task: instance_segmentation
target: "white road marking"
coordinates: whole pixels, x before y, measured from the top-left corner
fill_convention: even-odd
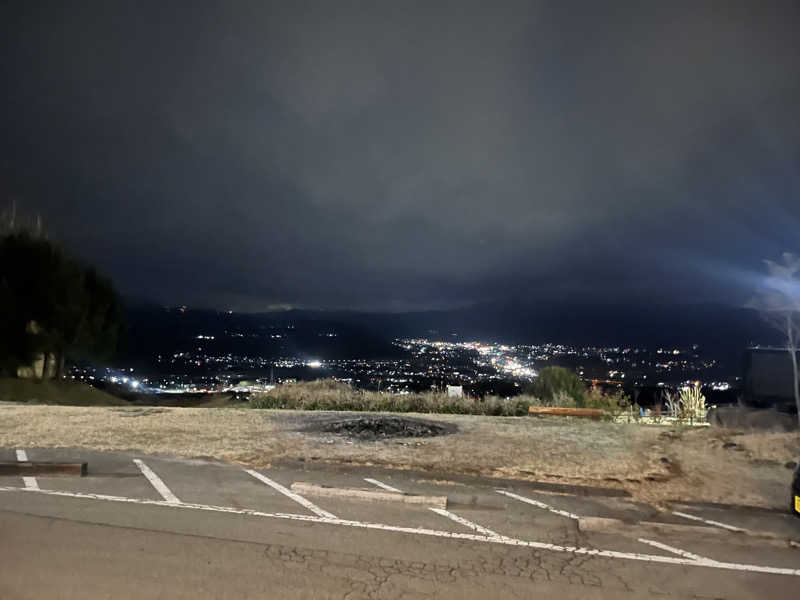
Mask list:
[[[709,559],[674,547],[652,540],[642,538],[638,538],[638,541],[642,543],[647,544],[660,549],[695,561],[702,562],[706,561],[711,562],[716,562]]]
[[[23,482],[26,488],[35,489],[39,489],[38,482],[35,477],[24,476],[26,477],[22,477]],[[23,449],[17,449],[16,452],[17,462],[29,462],[26,451]]]
[[[200,510],[325,524],[437,537],[533,548],[540,550],[645,562],[753,572],[781,575],[800,576],[800,569],[795,569],[713,561],[700,561],[682,558],[564,546],[540,542],[517,540],[512,538],[483,536],[474,534],[458,533],[420,528],[414,528],[338,519],[334,519],[284,513],[267,513],[246,509],[187,503],[177,503],[94,494],[79,493],[12,487],[0,487],[0,492],[32,492],[46,495],[127,503],[175,508]]]
[[[166,485],[157,474],[152,471],[144,462],[139,459],[133,459],[133,461],[148,480],[164,499],[167,502],[173,504],[180,504],[181,502]]]
[[[268,485],[280,493],[295,501],[320,517],[328,519],[337,519],[337,517],[331,513],[324,510],[315,504],[305,498],[258,472],[250,469],[243,469],[250,475]]]
[[[466,527],[489,537],[495,538],[496,537],[504,537],[495,532],[463,518],[455,514],[443,509],[434,508],[430,508],[430,510],[442,516],[452,520]]]
[[[564,517],[576,520],[580,518],[578,515],[566,511],[560,510],[537,500],[518,495],[507,491],[498,489],[496,492],[501,494],[546,510]]]
[[[442,508],[428,508],[433,512],[460,524],[461,525],[490,537],[503,537],[495,532],[463,518]],[[403,493],[402,490],[387,485],[375,479],[365,478],[365,480],[389,491]]]
[[[716,521],[704,519],[696,516],[681,512],[674,511],[673,514],[684,518],[705,523],[714,526],[737,532],[745,532],[746,530],[742,528],[737,527]]]
[[[387,491],[394,492],[402,493],[400,490],[389,485],[374,479],[370,478],[364,478],[365,481],[383,489]]]

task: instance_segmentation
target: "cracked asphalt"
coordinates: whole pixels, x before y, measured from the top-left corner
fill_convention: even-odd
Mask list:
[[[445,479],[414,472],[279,464],[258,472],[270,485],[239,467],[206,461],[65,449],[24,449],[28,461],[87,461],[88,477],[38,476],[32,481],[0,476],[0,599],[27,598],[333,598],[340,599],[463,598],[784,598],[793,596],[800,585],[800,550],[785,539],[800,539],[800,524],[786,513],[683,504],[675,510],[706,521],[692,521],[601,490],[554,491],[530,483],[472,479]],[[339,488],[379,489],[364,478],[413,494],[446,495],[450,518],[421,506],[392,502],[371,502],[347,497],[293,497],[290,484],[302,481]],[[587,530],[576,517],[611,519],[612,526]],[[16,449],[0,449],[0,462],[20,460]],[[759,533],[756,537],[705,523],[721,523]]]

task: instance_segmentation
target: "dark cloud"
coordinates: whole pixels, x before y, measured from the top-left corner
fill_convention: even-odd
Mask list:
[[[760,269],[760,259],[800,247],[800,14],[796,3],[489,3],[448,3],[109,3],[4,3],[2,10],[2,191],[28,210],[41,212],[53,235],[109,272],[125,293],[163,301],[256,310],[281,305],[383,309],[430,308],[515,297],[740,302],[753,293],[733,274]]]

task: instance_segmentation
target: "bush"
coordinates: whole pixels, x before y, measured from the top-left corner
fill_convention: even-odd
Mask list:
[[[506,416],[522,416],[527,414],[529,405],[538,403],[538,399],[528,396],[520,396],[509,399],[490,396],[482,400],[459,397],[450,397],[445,394],[431,392],[411,394],[391,394],[360,390],[336,380],[327,379],[308,382],[301,382],[281,385],[267,393],[251,395],[249,402],[251,408],[262,409],[329,410],[343,411],[388,412],[404,412]]]
[[[630,405],[630,398],[621,390],[617,390],[609,392],[605,392],[597,386],[592,386],[584,395],[585,408],[590,408],[603,410],[609,419],[614,419],[622,414]]]
[[[701,392],[699,382],[693,386],[685,387],[680,390],[678,403],[679,411],[679,418],[682,420],[688,420],[692,422],[696,419],[703,421],[706,419],[706,398]]]
[[[558,390],[554,395],[549,405],[554,407],[575,408],[579,405],[578,404],[573,397],[563,390]]]
[[[585,407],[584,395],[586,390],[585,385],[575,373],[567,368],[554,366],[543,368],[536,379],[528,388],[531,394],[540,400],[541,406],[565,406],[569,404],[571,398],[573,407]]]

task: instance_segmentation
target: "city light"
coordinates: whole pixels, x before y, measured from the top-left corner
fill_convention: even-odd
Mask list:
[[[290,355],[279,357],[255,354],[214,353],[214,336],[207,333],[194,333],[191,338],[207,340],[211,343],[191,350],[153,356],[155,361],[166,372],[158,376],[144,372],[133,378],[131,368],[104,368],[105,374],[97,379],[123,385],[139,393],[264,393],[276,385],[325,376],[364,389],[376,389],[386,393],[407,393],[442,389],[447,385],[464,386],[465,392],[479,394],[505,394],[510,386],[522,391],[539,376],[540,370],[551,365],[568,368],[591,385],[657,386],[678,388],[699,381],[707,391],[726,392],[739,386],[722,376],[717,361],[702,354],[698,346],[647,349],[640,347],[573,345],[555,343],[513,344],[482,340],[445,341],[421,338],[393,339],[393,345],[402,351],[402,355],[391,358],[306,358]],[[281,333],[248,330],[226,331],[225,336],[270,338],[291,336],[290,327],[283,327]],[[94,368],[74,368],[72,377],[94,382]],[[327,338],[334,335],[328,328],[315,332],[317,337]]]

